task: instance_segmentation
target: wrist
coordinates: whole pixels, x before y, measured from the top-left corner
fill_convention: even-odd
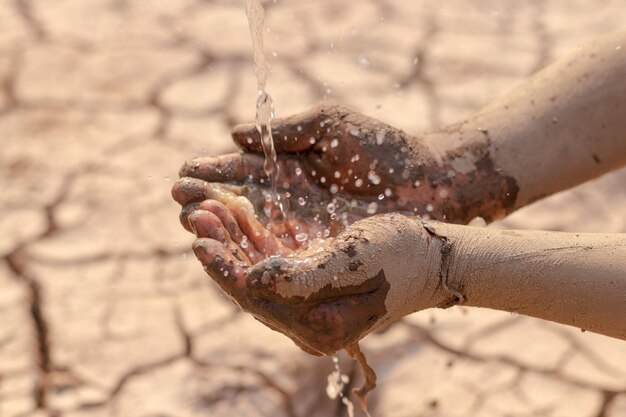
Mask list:
[[[476,127],[471,121],[451,126],[448,130],[429,133],[423,141],[430,144],[439,161],[424,173],[425,185],[428,191],[427,197],[423,192],[418,198],[428,198],[431,206],[426,212],[429,218],[448,222],[466,224],[476,217],[482,217],[488,222],[501,218],[515,209],[518,187],[515,179],[504,174],[493,158],[490,131]]]

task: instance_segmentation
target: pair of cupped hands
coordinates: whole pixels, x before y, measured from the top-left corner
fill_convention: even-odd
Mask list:
[[[254,125],[235,127],[232,137],[243,152],[213,157],[203,157],[187,161],[180,170],[180,178],[172,189],[173,198],[183,207],[180,219],[185,228],[196,235],[193,250],[206,271],[234,302],[270,328],[284,333],[305,351],[315,354],[331,354],[352,344],[377,327],[399,317],[391,317],[388,294],[394,278],[380,255],[394,237],[394,227],[400,232],[419,220],[414,214],[437,217],[439,210],[431,205],[429,194],[420,191],[429,167],[436,165],[437,157],[425,143],[383,123],[339,106],[321,106],[291,117],[274,120],[272,128],[280,172],[277,185],[283,189],[283,203],[290,203],[283,220],[270,226],[264,211],[269,183],[263,169],[264,157],[259,134]],[[425,292],[422,299],[412,299],[408,312],[435,306],[431,293]],[[389,236],[370,236],[376,225],[392,226]],[[403,251],[403,246],[392,246],[397,250]],[[424,283],[423,288],[433,287]]]

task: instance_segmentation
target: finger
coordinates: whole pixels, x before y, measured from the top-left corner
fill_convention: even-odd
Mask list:
[[[237,260],[242,261],[250,265],[251,263],[248,257],[243,251],[231,238],[228,232],[223,225],[220,219],[212,213],[202,210],[197,210],[189,215],[189,223],[199,238],[210,238],[216,240],[226,246],[235,257]]]
[[[179,219],[183,227],[188,231],[195,234],[195,233],[190,224],[189,223],[188,218],[191,213],[199,208],[199,203],[196,202],[188,205],[184,206],[179,216]]]
[[[185,162],[179,172],[179,177],[191,177],[200,179],[210,182],[242,182],[252,179],[259,179],[265,176],[263,169],[264,160],[262,156],[253,154],[232,153],[215,157],[202,157],[193,159]]]
[[[232,240],[246,253],[252,264],[254,264],[262,260],[262,255],[256,248],[253,242],[248,239],[241,229],[236,219],[228,208],[221,202],[214,200],[206,200],[200,203],[199,208],[212,213],[219,219],[229,234]]]
[[[245,282],[248,266],[242,262],[238,261],[223,244],[215,240],[206,238],[196,239],[193,245],[193,249],[196,256],[203,266],[206,272],[216,281],[223,291],[234,298],[242,308],[245,308]]]
[[[237,221],[241,229],[248,238],[253,243],[255,247],[264,257],[276,255],[281,255],[286,256],[292,253],[290,249],[282,245],[277,237],[268,230],[264,225],[260,223],[255,214],[252,204],[243,196],[238,199],[225,203]]]
[[[291,153],[304,152],[312,148],[316,142],[330,131],[341,121],[342,115],[350,113],[347,109],[336,105],[325,105],[314,107],[304,112],[284,118],[277,118],[272,121],[272,133],[277,153]],[[243,149],[252,152],[263,152],[260,135],[254,124],[246,124],[235,127],[232,133],[233,140]]]
[[[241,187],[225,184],[218,184],[212,183],[196,178],[185,177],[176,181],[171,190],[172,196],[177,202],[183,206],[209,199],[219,200],[223,202],[230,199],[237,197],[240,192]]]
[[[178,180],[172,189],[172,195],[175,200],[184,206],[205,200],[216,200],[224,204],[233,215],[243,232],[254,245],[259,252],[265,256],[290,253],[287,248],[283,247],[274,236],[257,220],[253,205],[247,198],[237,195],[239,187],[222,184],[214,184],[194,178],[185,177]]]

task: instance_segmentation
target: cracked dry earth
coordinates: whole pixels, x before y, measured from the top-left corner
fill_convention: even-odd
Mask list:
[[[123,417],[231,416],[314,417],[345,415],[345,408],[325,397],[325,380],[332,367],[331,359],[311,357],[230,305],[207,278],[189,250],[192,238],[177,223],[177,209],[168,191],[181,163],[192,156],[222,153],[233,149],[228,136],[230,126],[253,119],[255,84],[251,68],[251,50],[242,1],[2,0],[0,13],[0,416]],[[324,99],[333,99],[414,133],[458,120],[595,34],[613,30],[626,21],[624,1],[499,1],[279,0],[268,4],[268,46],[272,68],[269,87],[280,115],[303,110]],[[366,339],[363,347],[379,374],[380,385],[370,399],[373,416],[519,416],[626,417],[626,343],[537,320],[485,310],[454,308],[418,313]],[[625,169],[538,203],[491,227],[538,228],[552,230],[626,232]],[[342,356],[342,368],[359,383],[353,364]]]

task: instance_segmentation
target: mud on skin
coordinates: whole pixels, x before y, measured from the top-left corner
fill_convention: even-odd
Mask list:
[[[249,295],[251,304],[255,306],[252,310],[261,309],[261,314],[254,317],[274,329],[279,329],[289,337],[304,350],[315,355],[331,355],[351,344],[375,325],[380,318],[386,315],[385,300],[390,287],[382,269],[378,274],[359,285],[339,288],[332,288],[330,283],[306,299],[299,297],[282,298],[271,291],[267,291],[259,282],[263,278],[256,276],[253,272],[250,276],[250,290]],[[281,279],[289,280],[288,276]]]
[[[276,122],[274,129],[281,173],[278,183],[283,193],[289,190],[287,217],[283,223],[266,228],[267,220],[264,216],[268,184],[263,169],[262,149],[259,141],[254,139],[255,127],[251,125],[236,127],[232,137],[245,152],[210,158],[199,158],[185,163],[180,172],[181,178],[172,189],[173,198],[182,205],[181,223],[201,239],[193,247],[208,272],[234,301],[269,326],[286,334],[305,350],[317,354],[334,353],[367,332],[385,313],[385,299],[390,287],[384,270],[370,271],[372,276],[354,286],[343,287],[327,285],[304,297],[283,297],[271,290],[278,280],[290,281],[296,269],[285,260],[294,255],[306,258],[308,246],[326,229],[331,242],[350,224],[374,214],[393,212],[428,215],[432,218],[461,223],[467,222],[477,215],[492,220],[512,210],[516,193],[515,184],[499,173],[492,161],[487,140],[441,156],[427,140],[414,138],[399,130],[373,119],[339,106],[322,106]],[[351,272],[359,271],[362,264],[349,244],[340,245],[351,260],[345,266]],[[458,169],[457,158],[463,158],[470,169]],[[304,242],[296,237],[303,232],[308,237]],[[316,263],[316,268],[325,269],[326,262]],[[334,208],[332,212],[326,209],[331,202]],[[299,203],[306,196],[306,204]]]

